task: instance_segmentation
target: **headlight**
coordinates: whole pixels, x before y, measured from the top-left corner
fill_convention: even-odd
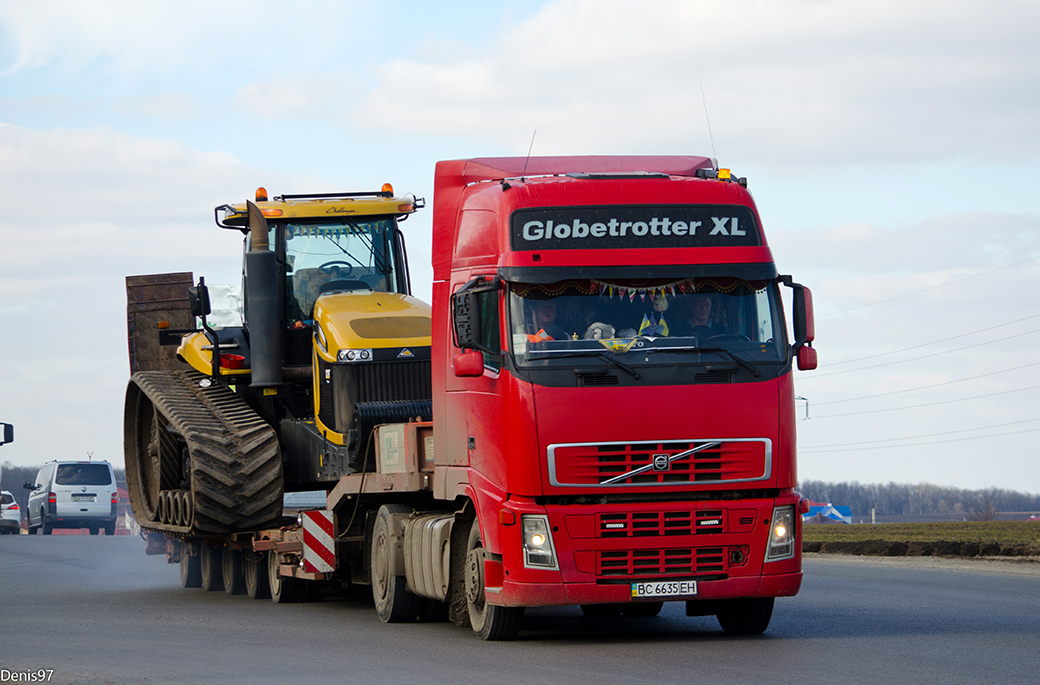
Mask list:
[[[340,349],[337,354],[337,360],[341,362],[353,362],[370,361],[373,357],[371,349]]]
[[[554,548],[547,517],[542,515],[521,514],[525,567],[549,568],[553,569],[557,568]]]
[[[766,556],[766,561],[774,561],[793,557],[795,553],[795,514],[793,505],[775,509],[773,515],[770,530],[769,541]]]

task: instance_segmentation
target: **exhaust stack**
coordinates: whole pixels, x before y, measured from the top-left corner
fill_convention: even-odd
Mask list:
[[[247,326],[251,351],[251,386],[256,387],[272,387],[282,384],[282,338],[279,323],[279,298],[276,255],[269,247],[269,231],[267,222],[261,211],[254,203],[247,201],[250,232],[250,250],[244,257],[245,266]]]

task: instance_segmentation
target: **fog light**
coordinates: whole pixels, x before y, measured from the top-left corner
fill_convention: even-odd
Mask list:
[[[794,510],[793,505],[774,509],[770,531],[770,535],[765,561],[774,561],[793,557],[795,553],[795,533]]]
[[[554,548],[547,517],[542,515],[521,514],[525,567],[531,567],[555,569],[557,565]]]

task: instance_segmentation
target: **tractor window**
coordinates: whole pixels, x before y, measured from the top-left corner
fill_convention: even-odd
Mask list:
[[[393,218],[365,221],[344,219],[336,222],[310,223],[287,223],[282,225],[286,265],[286,287],[290,321],[308,321],[312,319],[314,303],[319,295],[329,291],[368,290],[398,292],[398,271],[404,266],[396,264],[394,244],[396,226]]]

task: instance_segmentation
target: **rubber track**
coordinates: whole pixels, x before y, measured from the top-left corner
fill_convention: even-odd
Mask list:
[[[189,526],[177,526],[154,521],[139,521],[145,528],[184,535],[222,534],[254,530],[279,522],[282,513],[283,487],[279,444],[275,430],[229,389],[216,382],[204,388],[199,383],[208,377],[193,370],[185,371],[152,371],[135,373],[131,379],[188,446],[191,468],[191,489],[194,500],[194,518]],[[137,430],[150,430],[150,427],[138,426]]]

